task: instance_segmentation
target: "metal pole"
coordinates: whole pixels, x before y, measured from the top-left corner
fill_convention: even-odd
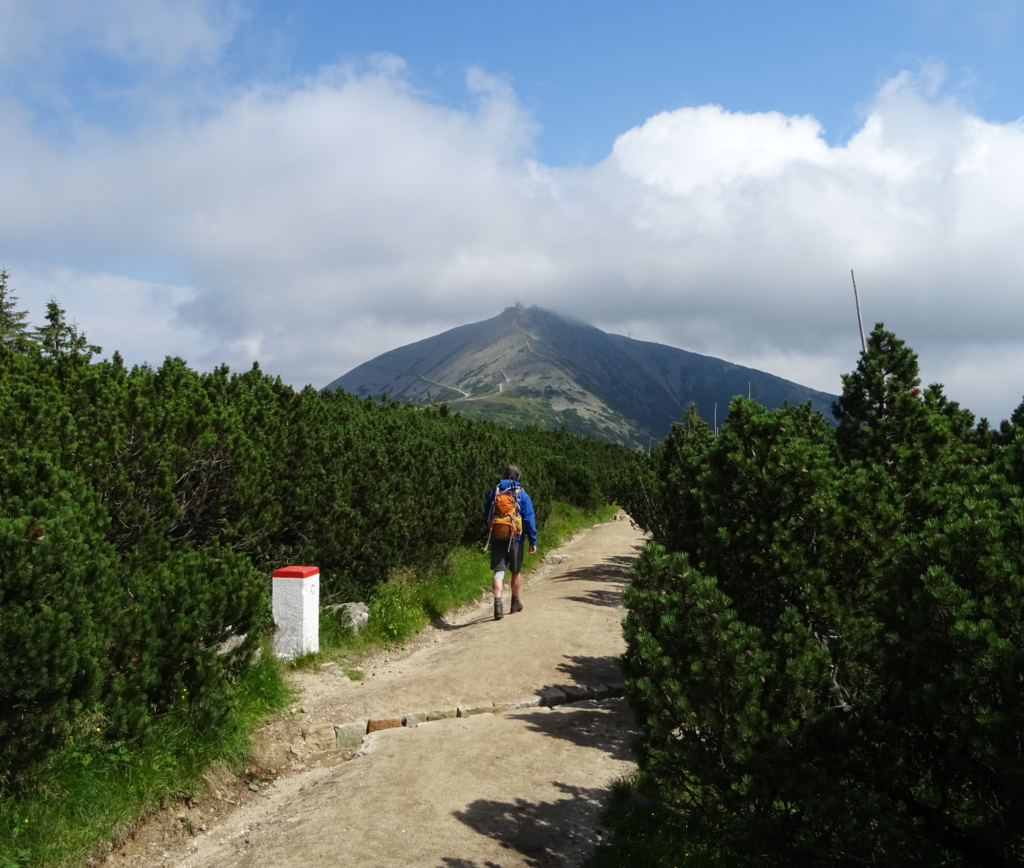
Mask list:
[[[866,343],[858,291],[854,275],[854,270],[851,268],[851,279],[852,279],[857,311],[858,321],[863,352],[866,353]]]

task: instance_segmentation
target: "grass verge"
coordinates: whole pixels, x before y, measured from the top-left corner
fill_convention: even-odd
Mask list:
[[[367,602],[371,617],[365,628],[357,635],[339,623],[326,607],[321,608],[320,633],[320,652],[292,661],[295,668],[310,667],[332,660],[340,662],[349,677],[362,677],[350,658],[358,658],[376,647],[400,646],[431,621],[479,597],[482,591],[491,589],[492,573],[489,568],[489,558],[480,545],[457,547],[441,566],[416,575],[398,577],[377,587]],[[605,506],[593,513],[585,513],[568,503],[554,502],[548,519],[539,531],[537,553],[524,557],[524,574],[542,561],[545,555],[579,530],[607,520],[619,510],[615,505]]]
[[[132,826],[147,810],[170,799],[193,793],[202,775],[214,761],[223,761],[239,772],[250,751],[250,732],[270,713],[286,705],[293,692],[283,677],[281,667],[265,649],[261,661],[248,669],[236,684],[237,706],[220,727],[201,730],[192,725],[185,714],[169,714],[155,721],[144,745],[107,744],[84,733],[55,753],[25,794],[0,800],[0,868],[43,867],[80,863],[99,846]]]

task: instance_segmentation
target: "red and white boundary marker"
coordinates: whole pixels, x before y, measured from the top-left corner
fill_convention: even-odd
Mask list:
[[[273,575],[273,617],[276,628],[274,648],[276,657],[289,660],[297,656],[318,651],[319,601],[320,572],[317,566],[288,566],[275,571]]]

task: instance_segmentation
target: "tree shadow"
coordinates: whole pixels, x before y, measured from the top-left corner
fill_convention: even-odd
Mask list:
[[[628,705],[621,699],[611,699],[601,702],[595,702],[577,706],[559,706],[554,708],[512,712],[508,716],[523,720],[531,731],[587,748],[598,750],[619,761],[633,761],[631,743],[639,733]]]
[[[565,655],[562,662],[557,667],[559,671],[565,673],[571,682],[589,686],[610,681],[619,681],[623,679],[619,656],[614,655],[594,656],[573,656]]]
[[[621,603],[621,592],[629,579],[629,570],[635,558],[628,556],[612,556],[596,565],[574,569],[552,580],[556,584],[572,582],[583,582],[607,586],[602,588],[592,588],[585,590],[581,596],[570,596],[566,598],[572,601],[617,608]]]
[[[585,788],[557,782],[553,784],[566,797],[550,802],[532,803],[522,799],[509,802],[478,800],[472,803],[463,811],[454,811],[454,816],[479,834],[497,841],[505,848],[520,853],[531,868],[560,868],[579,863],[581,855],[592,851],[599,842],[596,818],[603,809],[607,791],[602,788]],[[479,868],[472,861],[447,858],[441,862],[447,868]],[[492,868],[495,863],[488,862],[483,865]]]

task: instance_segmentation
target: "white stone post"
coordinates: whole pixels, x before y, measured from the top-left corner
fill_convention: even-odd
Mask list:
[[[288,660],[306,653],[318,652],[319,592],[320,576],[318,566],[288,566],[275,571],[273,575],[273,617],[276,628],[274,648],[276,657]]]

